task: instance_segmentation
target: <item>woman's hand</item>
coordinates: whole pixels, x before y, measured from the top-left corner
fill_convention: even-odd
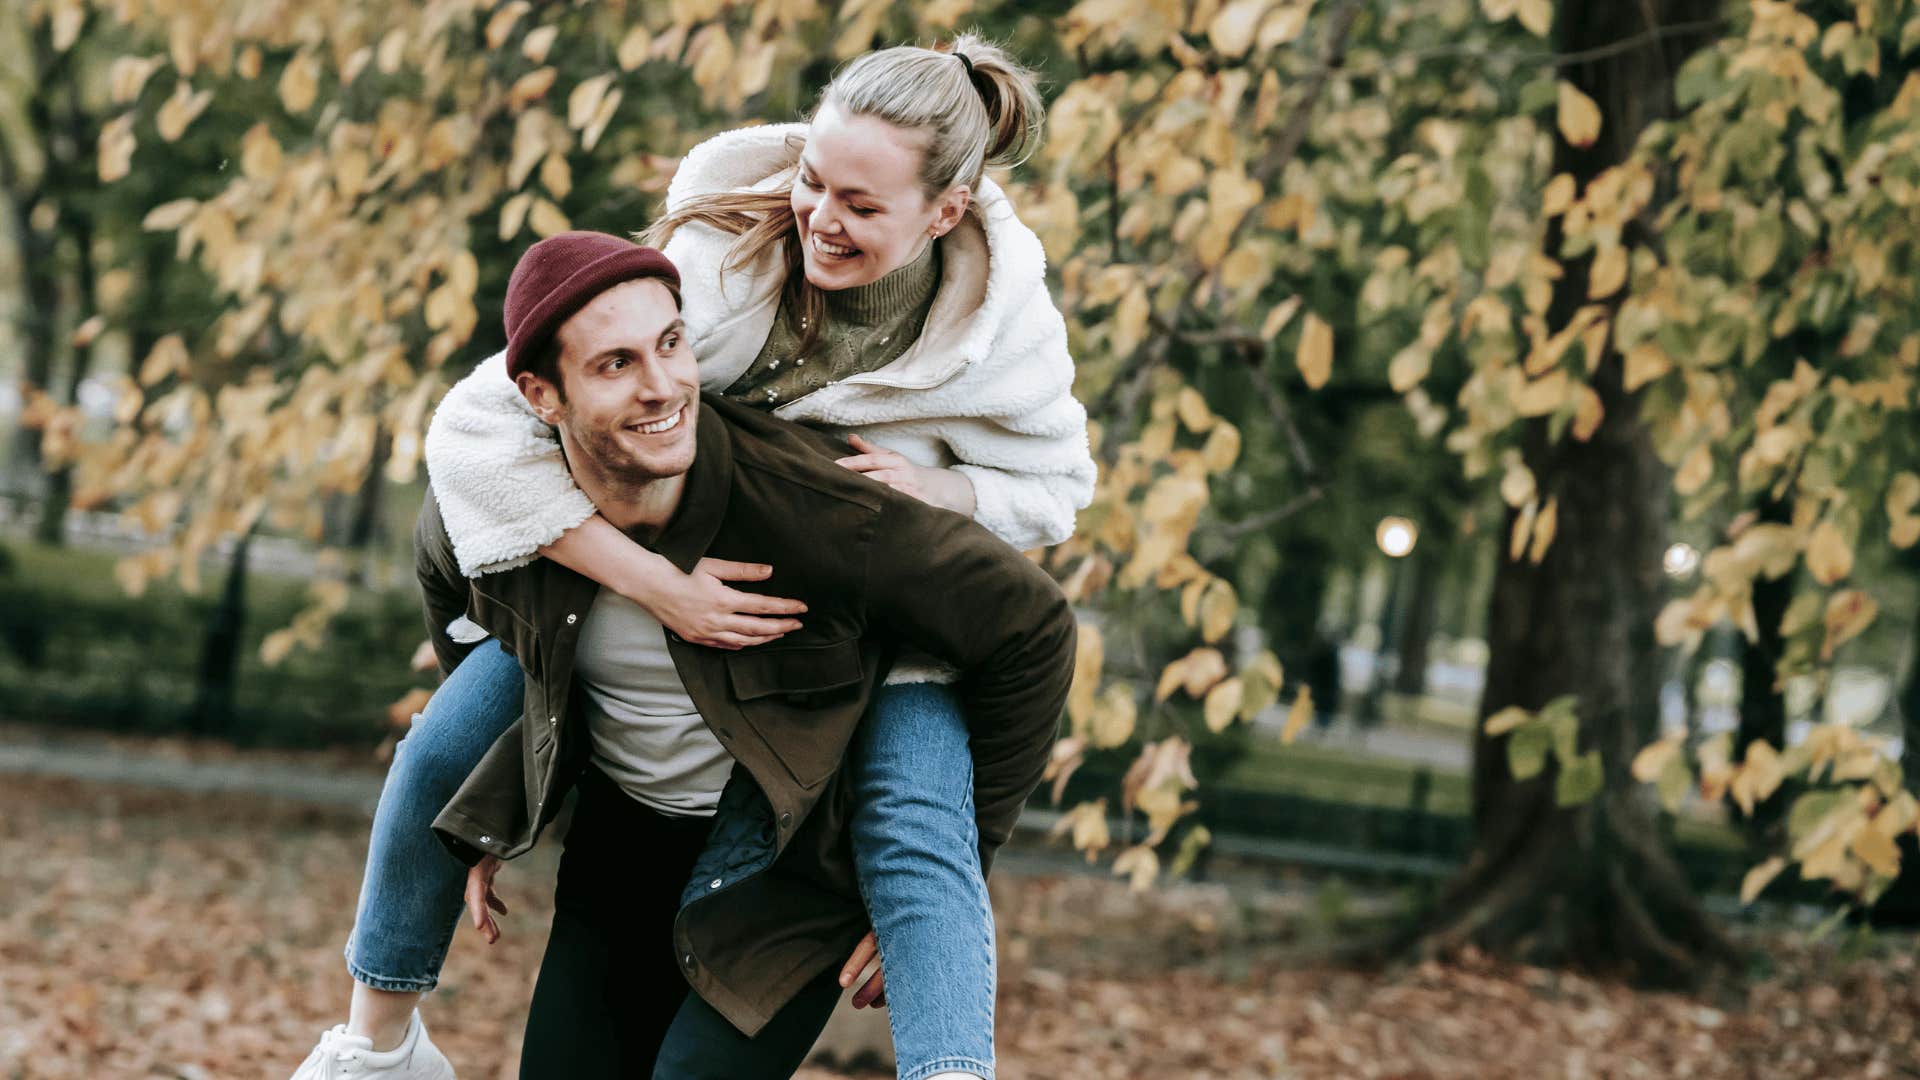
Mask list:
[[[728,587],[726,581],[764,581],[772,575],[771,566],[702,558],[691,573],[682,573],[671,561],[636,542],[597,514],[540,549],[540,553],[629,599],[681,638],[694,644],[730,650],[764,644],[801,628],[801,623],[790,617],[808,610],[802,601],[751,594]]]
[[[872,974],[853,996],[852,1003],[855,1008],[885,1005],[885,981],[874,932],[870,930],[858,944],[840,972],[839,985],[843,988],[849,987],[871,968]]]
[[[916,465],[897,452],[879,446],[859,435],[852,435],[849,442],[860,454],[836,460],[837,464],[865,475],[924,502],[972,517],[976,507],[973,485],[966,475],[952,469]]]
[[[501,933],[488,909],[503,915],[509,910],[493,889],[493,880],[501,865],[501,860],[491,855],[486,855],[469,870],[465,892],[465,900],[472,923],[490,945],[496,943]]]
[[[773,572],[769,565],[705,558],[687,575],[674,570],[674,581],[666,587],[649,591],[644,598],[631,597],[670,630],[692,644],[732,650],[769,643],[803,626],[794,616],[808,610],[802,601],[749,593],[731,588],[726,581],[765,581]]]

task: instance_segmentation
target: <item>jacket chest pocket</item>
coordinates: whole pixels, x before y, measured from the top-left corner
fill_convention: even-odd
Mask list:
[[[828,778],[839,766],[864,704],[864,667],[857,639],[814,645],[788,645],[725,655],[731,691],[742,713],[799,785],[810,788]]]

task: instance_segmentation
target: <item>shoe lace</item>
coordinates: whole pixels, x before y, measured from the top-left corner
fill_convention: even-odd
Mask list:
[[[343,1024],[322,1032],[318,1043],[308,1058],[308,1062],[319,1065],[319,1076],[324,1080],[360,1072],[366,1048],[346,1034]]]

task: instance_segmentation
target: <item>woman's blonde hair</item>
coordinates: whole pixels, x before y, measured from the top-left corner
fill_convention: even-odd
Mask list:
[[[1000,48],[976,35],[962,34],[944,48],[894,47],[862,55],[838,73],[823,92],[817,109],[831,106],[850,116],[870,116],[906,130],[926,133],[920,175],[923,192],[929,200],[960,184],[976,191],[985,168],[1020,165],[1038,148],[1045,111],[1035,75]],[[647,246],[660,247],[683,225],[697,222],[736,235],[722,268],[732,272],[748,266],[795,231],[790,185],[785,190],[724,192],[694,197],[647,228],[638,239]],[[824,294],[806,280],[799,244],[787,245],[783,306],[799,339],[798,355],[806,356],[817,341],[825,311]]]

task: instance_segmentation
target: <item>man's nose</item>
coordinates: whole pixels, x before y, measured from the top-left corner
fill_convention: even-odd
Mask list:
[[[656,358],[651,358],[643,364],[640,376],[635,382],[635,397],[641,401],[661,401],[675,396],[679,386],[666,367]]]

